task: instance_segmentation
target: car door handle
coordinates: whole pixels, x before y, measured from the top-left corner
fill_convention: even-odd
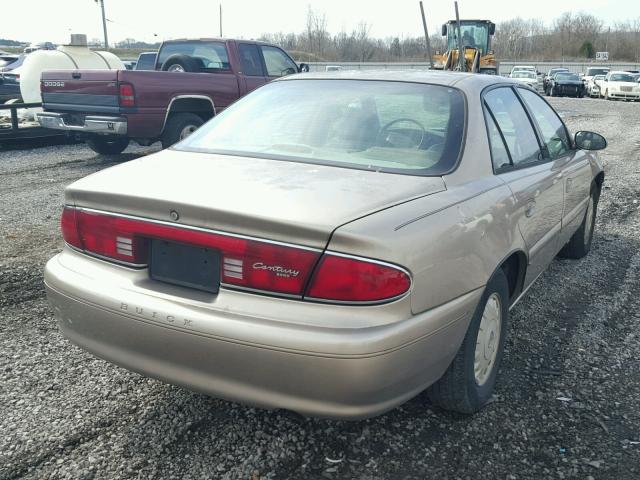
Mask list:
[[[532,217],[535,212],[536,202],[532,200],[527,203],[525,210],[525,216],[528,218]]]

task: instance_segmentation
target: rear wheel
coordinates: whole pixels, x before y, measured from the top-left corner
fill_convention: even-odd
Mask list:
[[[201,126],[204,122],[202,118],[196,114],[184,112],[185,113],[174,113],[169,117],[162,135],[161,141],[163,148],[167,148],[187,137]]]
[[[434,404],[446,409],[469,414],[480,410],[490,399],[495,386],[497,374],[503,354],[508,320],[509,290],[507,278],[503,270],[499,269],[494,274],[487,285],[475,312],[459,351],[442,378],[428,389],[428,396]]]
[[[116,155],[122,153],[127,147],[129,143],[129,138],[117,136],[96,136],[87,140],[87,144],[94,152],[104,155]]]
[[[583,221],[581,225],[578,229],[572,236],[569,241],[562,249],[558,255],[563,258],[578,259],[587,255],[590,250],[594,231],[598,200],[598,190],[593,187],[591,193]]]

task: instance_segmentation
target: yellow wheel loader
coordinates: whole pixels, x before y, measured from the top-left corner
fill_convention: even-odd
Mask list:
[[[498,63],[491,48],[491,38],[495,32],[495,24],[488,20],[451,20],[442,26],[442,35],[447,38],[447,51],[443,53],[436,51],[433,57],[433,69],[448,70],[498,75]],[[461,59],[459,54],[460,50],[464,52]]]

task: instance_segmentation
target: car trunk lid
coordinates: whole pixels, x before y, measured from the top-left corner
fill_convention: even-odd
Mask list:
[[[444,181],[439,177],[413,176],[266,159],[166,150],[157,154],[108,169],[81,179],[67,188],[67,203],[78,206],[279,241],[323,249],[334,229],[353,220],[406,201],[445,190]]]

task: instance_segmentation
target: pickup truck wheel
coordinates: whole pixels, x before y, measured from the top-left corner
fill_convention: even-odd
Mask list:
[[[597,206],[599,197],[598,190],[594,187],[591,192],[582,224],[559,253],[558,256],[562,258],[577,259],[584,257],[589,253],[592,241],[597,211]]]
[[[87,143],[90,148],[97,153],[104,155],[114,155],[122,153],[126,149],[129,144],[129,138],[125,137],[96,136],[87,140]]]
[[[444,375],[428,389],[427,393],[433,404],[448,410],[469,414],[476,412],[486,404],[492,395],[505,344],[509,301],[509,290],[507,277],[502,269],[498,269],[486,285],[485,290],[475,311],[461,347]]]
[[[167,148],[190,135],[192,133],[204,123],[203,119],[197,115],[192,113],[175,113],[169,117],[162,135],[161,141],[163,148]]]

